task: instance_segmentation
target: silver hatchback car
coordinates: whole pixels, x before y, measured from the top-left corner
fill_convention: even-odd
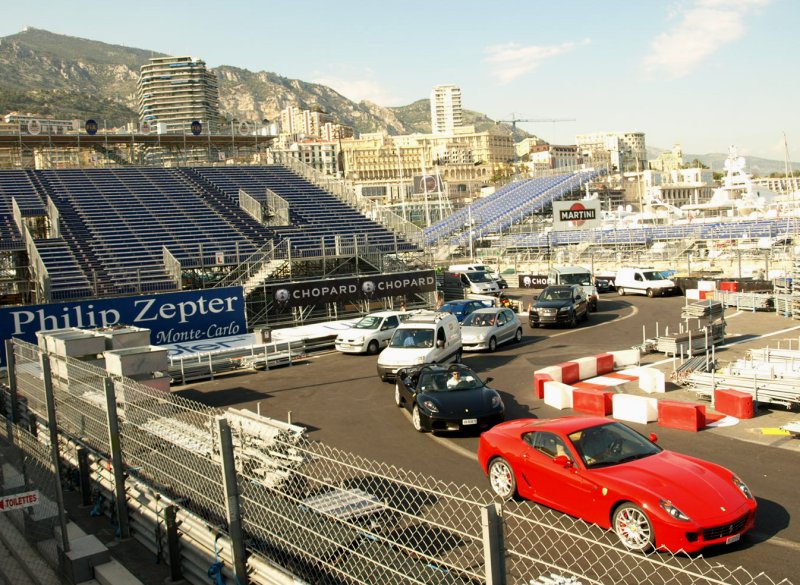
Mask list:
[[[477,310],[469,314],[461,323],[462,341],[464,350],[486,350],[493,352],[499,344],[510,341],[517,342],[521,341],[523,334],[522,325],[518,317],[510,308],[487,308]]]

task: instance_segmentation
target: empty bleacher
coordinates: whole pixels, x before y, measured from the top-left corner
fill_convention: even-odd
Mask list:
[[[21,170],[0,170],[0,250],[21,250],[25,248],[21,233],[15,222],[13,214],[13,205],[12,200],[16,202],[23,216],[40,215],[46,215],[44,202],[34,186],[30,181],[25,171]]]
[[[501,232],[531,213],[539,213],[554,200],[560,198],[578,188],[598,174],[592,171],[562,174],[557,176],[523,180],[508,184],[489,196],[475,202],[423,231],[423,241],[429,245],[446,239],[450,245],[464,245],[479,235]]]
[[[13,216],[13,200],[24,216],[33,215],[45,226],[49,199],[58,214],[48,236],[40,228],[32,241],[40,261],[37,274],[47,273],[47,283],[40,283],[40,290],[48,289],[50,300],[76,299],[92,295],[103,296],[174,290],[179,286],[164,267],[164,248],[179,261],[183,270],[238,265],[267,243],[290,242],[292,257],[320,255],[357,242],[362,249],[383,253],[417,249],[387,229],[364,216],[329,193],[305,181],[284,167],[213,167],[190,169],[135,167],[107,169],[24,170],[0,172],[0,250],[26,250]],[[238,207],[239,188],[264,202],[267,187],[273,190],[290,204],[290,226],[264,226]]]
[[[417,249],[412,244],[398,239],[394,233],[366,217],[331,194],[299,177],[290,170],[280,166],[255,166],[251,167],[199,167],[184,171],[195,175],[226,195],[233,202],[238,202],[238,193],[241,188],[252,197],[262,202],[266,200],[266,189],[272,190],[289,203],[291,226],[274,228],[280,238],[290,238],[293,249],[300,255],[317,254],[321,246],[332,249],[336,247],[336,236],[347,243],[357,237],[371,248],[387,253],[395,251],[395,244],[399,251],[409,251]]]

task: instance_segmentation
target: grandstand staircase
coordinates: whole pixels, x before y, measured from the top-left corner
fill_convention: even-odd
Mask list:
[[[131,166],[131,161],[127,158],[122,156],[116,151],[112,149],[107,148],[101,144],[94,144],[93,147],[94,150],[99,153],[103,156],[121,166]]]
[[[190,168],[175,169],[176,177],[191,190],[206,200],[210,202],[212,209],[221,210],[220,217],[257,245],[262,246],[275,237],[275,232],[259,224],[253,219],[243,214],[240,209],[231,199],[221,192],[206,179]]]

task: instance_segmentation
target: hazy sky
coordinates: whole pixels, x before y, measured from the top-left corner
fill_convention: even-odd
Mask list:
[[[369,100],[384,106],[404,105],[429,96],[433,85],[455,84],[461,87],[463,108],[483,112],[493,119],[576,119],[568,122],[520,123],[520,127],[553,143],[573,143],[575,134],[602,131],[644,131],[648,147],[668,148],[679,142],[686,153],[724,152],[735,144],[741,153],[783,160],[785,132],[791,160],[800,161],[800,79],[795,68],[800,51],[800,0],[529,0],[525,1],[421,0],[401,1],[221,0],[99,1],[35,0],[5,3],[0,11],[0,36],[16,33],[26,26],[176,55],[190,55],[204,59],[211,67],[226,64],[327,85],[354,101]]]

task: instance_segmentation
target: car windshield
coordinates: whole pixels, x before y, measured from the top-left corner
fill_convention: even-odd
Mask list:
[[[539,300],[547,301],[564,300],[570,300],[572,297],[572,289],[556,289],[548,288],[543,291],[540,295]]]
[[[467,276],[471,282],[475,283],[492,282],[488,275],[484,272],[468,272]]]
[[[495,313],[485,313],[473,312],[465,318],[462,323],[464,326],[483,327],[490,327],[495,325]]]
[[[429,329],[412,329],[399,329],[395,331],[390,343],[390,347],[397,348],[428,348],[433,346],[433,330]]]
[[[590,284],[591,280],[591,275],[587,272],[583,273],[560,274],[560,282],[563,284],[575,284],[579,285],[586,284]]]
[[[372,316],[365,316],[360,320],[352,327],[355,329],[377,329],[380,325],[382,320],[380,317]]]
[[[590,427],[571,433],[568,437],[579,454],[587,468],[595,468],[612,466],[643,458],[659,453],[662,449],[625,425],[615,422]]]
[[[664,279],[664,275],[658,271],[643,271],[643,275],[646,280],[660,280]]]
[[[464,367],[456,367],[446,371],[441,370],[424,372],[420,375],[418,387],[420,392],[449,392],[478,389],[484,387],[484,383],[480,379],[471,369]]]
[[[446,303],[440,307],[437,311],[450,313],[456,315],[460,315],[464,313],[464,305],[456,304],[452,304]]]

